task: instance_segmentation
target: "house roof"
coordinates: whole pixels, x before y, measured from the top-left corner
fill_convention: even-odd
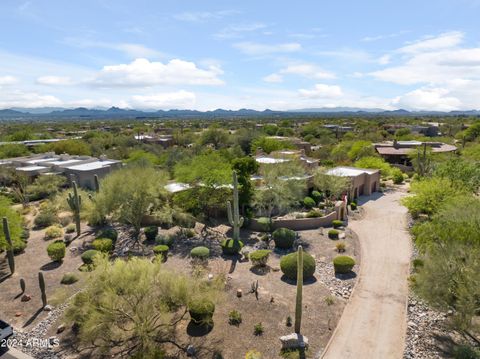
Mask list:
[[[89,171],[107,167],[112,164],[117,163],[120,161],[110,160],[104,160],[102,161],[96,161],[77,165],[69,166],[65,168],[69,170],[80,171]]]
[[[351,167],[334,167],[336,168],[329,169],[326,173],[329,175],[337,176],[342,177],[355,177],[364,174],[364,173],[371,174],[375,173],[379,171],[378,169],[367,169]]]

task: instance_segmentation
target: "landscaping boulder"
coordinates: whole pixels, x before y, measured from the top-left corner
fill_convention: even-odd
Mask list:
[[[279,338],[282,344],[282,350],[295,349],[303,348],[307,349],[308,347],[308,338],[300,334],[294,333],[288,335],[282,336]]]

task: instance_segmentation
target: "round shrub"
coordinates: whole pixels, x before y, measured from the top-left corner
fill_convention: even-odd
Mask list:
[[[17,255],[23,252],[25,249],[27,245],[27,244],[24,240],[18,239],[19,240],[14,240],[12,244],[13,246],[13,251],[14,255]]]
[[[357,203],[355,202],[351,202],[350,205],[351,210],[356,210],[357,208]]]
[[[118,237],[118,233],[115,229],[111,228],[105,228],[107,229],[103,229],[97,234],[96,238],[108,238],[115,242],[116,241]]]
[[[305,197],[303,200],[303,205],[308,209],[310,209],[314,207],[315,205],[316,204],[314,199],[310,197]]]
[[[294,243],[296,236],[296,235],[295,231],[285,228],[277,228],[272,234],[273,239],[277,248],[286,249],[288,249],[292,247]]]
[[[311,197],[316,201],[314,202],[318,203],[323,200],[323,195],[318,191],[314,190],[313,192],[312,190]]]
[[[210,254],[210,250],[207,247],[201,246],[193,248],[190,252],[190,256],[193,258],[196,258],[204,260],[208,258]]]
[[[30,236],[30,232],[28,228],[23,228],[21,233],[20,235],[20,239],[24,240],[22,241],[26,241],[28,240]]]
[[[68,233],[72,233],[76,231],[76,225],[74,223],[70,223],[65,229],[65,232]]]
[[[355,260],[351,257],[349,256],[345,256],[341,255],[343,256],[338,256],[334,258],[333,262],[334,268],[336,273],[346,273],[350,272],[353,268],[355,264]]]
[[[166,245],[157,245],[153,247],[153,251],[155,255],[161,255],[165,261],[168,255],[169,247]]]
[[[332,224],[334,228],[339,228],[343,226],[343,221],[339,220],[334,220],[333,219]]]
[[[49,227],[45,230],[45,239],[48,240],[61,237],[64,235],[64,232],[62,228],[54,225]]]
[[[93,263],[95,256],[99,255],[100,253],[99,251],[92,249],[84,252],[81,256],[83,263],[88,265],[93,264]]]
[[[282,257],[280,262],[280,266],[281,270],[287,278],[292,279],[297,279],[297,257],[298,255],[296,251],[295,253],[291,253]],[[316,267],[315,259],[309,254],[303,251],[303,273],[304,279],[308,279],[314,275]]]
[[[262,359],[263,357],[261,353],[256,350],[250,350],[246,353],[245,358],[246,359]]]
[[[335,240],[339,239],[339,231],[334,229],[328,231],[328,237],[331,239]]]
[[[66,285],[70,285],[75,283],[80,279],[73,273],[71,273],[69,272],[64,274],[60,282],[62,284]]]
[[[64,242],[62,241],[56,241],[52,243],[50,243],[47,247],[47,252],[52,261],[57,262],[58,262],[62,261],[65,256],[66,250],[66,246]]]
[[[188,307],[189,313],[192,320],[195,324],[202,325],[211,325],[213,322],[213,316],[215,309],[215,305],[213,302],[206,299],[200,300],[195,300],[190,303]]]
[[[243,247],[244,245],[242,241],[238,240],[236,241],[232,239],[226,239],[221,242],[221,245],[223,254],[228,255],[234,255],[238,254]]]
[[[318,210],[311,210],[306,214],[306,218],[317,218],[322,216],[324,214]]]
[[[254,266],[266,266],[268,261],[269,256],[271,252],[270,250],[262,249],[253,252],[249,254],[249,257],[251,261]]]
[[[96,238],[92,243],[92,247],[96,250],[102,252],[111,252],[113,249],[113,243],[112,239],[106,238]]]
[[[150,241],[154,241],[158,233],[158,227],[156,226],[149,226],[144,229],[144,232],[147,240]]]
[[[170,235],[164,235],[160,234],[156,236],[155,243],[159,245],[165,245],[169,247],[169,248],[172,247],[172,246],[174,242],[174,236]]]
[[[404,178],[403,174],[401,170],[397,168],[393,168],[395,169],[392,169],[392,179],[394,184],[399,184],[403,183],[404,179]]]
[[[57,217],[53,211],[47,210],[46,211],[42,211],[35,217],[34,222],[35,226],[38,228],[45,228],[54,224],[58,222],[58,218]]]
[[[260,231],[265,232],[270,232],[271,230],[271,219],[267,217],[261,217],[257,219],[257,222],[259,226]]]

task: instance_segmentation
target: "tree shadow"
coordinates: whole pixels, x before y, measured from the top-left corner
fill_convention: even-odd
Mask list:
[[[206,335],[210,333],[213,329],[213,324],[211,325],[204,325],[194,323],[196,322],[190,321],[188,325],[187,326],[187,334],[192,337],[201,337]]]
[[[12,274],[10,271],[8,266],[6,257],[2,259],[0,263],[0,283],[1,283],[12,276]]]
[[[355,272],[351,271],[347,273],[335,273],[335,278],[342,280],[346,280],[353,279],[357,277],[357,274]]]
[[[39,268],[43,271],[48,271],[53,270],[59,268],[62,264],[62,262],[56,262],[53,261],[46,264]]]
[[[260,276],[264,276],[271,272],[271,268],[268,266],[254,266],[250,268],[250,271],[255,274]]]
[[[40,308],[24,323],[23,328],[27,327],[34,322],[34,321],[40,314],[43,310],[43,308]]]
[[[296,279],[292,279],[288,278],[285,274],[283,276],[282,274],[281,280],[286,283],[292,285],[297,285],[297,283]],[[303,281],[303,285],[306,286],[314,284],[318,281],[317,280],[315,276],[313,276]]]
[[[229,274],[233,273],[235,271],[237,263],[240,262],[241,262],[241,256],[238,254],[232,255],[228,255],[222,254],[222,256],[221,256],[224,260],[225,261],[231,260],[229,271]]]

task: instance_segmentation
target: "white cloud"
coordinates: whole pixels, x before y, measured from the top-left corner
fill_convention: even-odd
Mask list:
[[[462,103],[457,97],[450,96],[450,92],[448,89],[440,88],[419,88],[421,89],[414,90],[396,98],[391,103],[396,107],[412,110],[424,110],[447,111],[457,110],[462,108]]]
[[[335,74],[331,72],[326,71],[315,65],[307,63],[297,64],[289,65],[278,72],[281,74],[293,74],[315,79],[332,79],[336,78]]]
[[[409,31],[400,31],[394,33],[378,35],[374,36],[367,36],[361,39],[361,41],[366,42],[371,42],[388,39],[394,38],[402,35],[408,32]]]
[[[283,82],[283,77],[280,75],[276,73],[273,73],[267,76],[263,77],[263,81],[270,83],[279,83]]]
[[[258,30],[265,29],[268,25],[261,23],[248,23],[244,24],[231,25],[227,27],[214,34],[215,37],[223,39],[234,38],[238,38],[242,37],[245,33],[249,33],[254,32]]]
[[[79,48],[95,48],[108,49],[118,51],[123,53],[131,58],[158,58],[163,57],[166,55],[159,51],[138,43],[112,43],[101,41],[87,39],[77,38],[68,38],[64,40],[66,44]]]
[[[8,75],[4,76],[0,76],[0,86],[12,85],[18,82],[18,80],[16,77]]]
[[[442,49],[454,47],[462,42],[464,35],[462,32],[456,31],[451,32],[443,33],[438,36],[424,39],[420,40],[408,45],[401,48],[398,51],[405,53],[415,53]]]
[[[238,13],[238,11],[232,10],[222,10],[220,11],[212,11],[190,12],[185,12],[174,15],[173,17],[178,20],[189,22],[205,22],[211,20],[216,20],[221,19],[228,16],[233,15]]]
[[[41,85],[54,86],[60,86],[70,85],[74,84],[70,77],[64,76],[41,76],[36,79],[36,83]]]
[[[189,109],[194,107],[196,101],[196,97],[194,93],[183,90],[167,93],[159,93],[147,95],[138,95],[132,96],[132,104],[135,108],[148,109],[170,109],[174,108],[183,109]]]
[[[334,98],[341,97],[343,94],[341,87],[336,85],[316,84],[313,89],[309,90],[305,89],[300,89],[299,94],[304,97],[311,98]]]
[[[160,85],[176,85],[180,84],[189,85],[221,85],[225,83],[217,77],[224,72],[218,67],[214,66],[210,66],[206,69],[199,69],[195,63],[178,59],[174,59],[165,64],[161,62],[151,62],[147,59],[139,58],[128,64],[124,64],[104,66],[102,70],[93,78],[92,84],[102,87],[142,87]]]
[[[6,108],[19,107],[26,108],[49,107],[53,107],[60,106],[63,104],[60,99],[52,95],[39,94],[35,92],[24,92],[20,90],[16,90],[3,94],[0,100],[0,108]]]
[[[385,65],[389,64],[391,60],[391,56],[387,54],[382,56],[378,59],[378,63],[381,65]]]
[[[301,44],[297,43],[292,43],[270,44],[264,44],[252,42],[240,42],[233,45],[233,46],[242,52],[246,54],[255,56],[260,55],[265,55],[277,53],[288,53],[300,51],[302,49]]]

